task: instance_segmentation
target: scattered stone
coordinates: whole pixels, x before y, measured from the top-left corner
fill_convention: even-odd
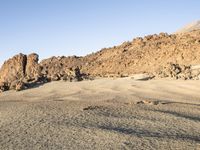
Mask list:
[[[82,109],[85,110],[93,110],[102,108],[102,106],[89,106],[85,108]]]
[[[60,79],[59,75],[58,74],[54,74],[50,77],[51,81],[59,81]]]
[[[131,78],[131,79],[145,81],[145,80],[149,80],[153,78],[154,78],[154,76],[149,74],[134,74],[136,75],[132,75]]]
[[[8,87],[7,83],[1,82],[0,85],[0,93],[5,91],[9,90],[9,85]]]
[[[150,105],[154,105],[163,104],[161,102],[157,101],[144,100],[142,101],[137,102],[137,104],[141,104]]]

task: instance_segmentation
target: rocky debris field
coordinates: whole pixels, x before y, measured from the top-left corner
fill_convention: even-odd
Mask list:
[[[90,54],[84,57],[70,56],[72,57],[53,57],[43,60],[39,63],[39,56],[34,53],[29,55],[19,54],[10,59],[5,62],[0,70],[0,91],[11,90],[9,89],[21,90],[38,84],[42,84],[51,81],[56,81],[60,80],[69,81],[81,81],[85,79],[90,79],[96,77],[127,77],[136,74],[149,74],[149,79],[156,78],[168,78],[173,79],[196,80],[200,80],[200,67],[197,67],[200,62],[200,30],[195,30],[195,31],[179,34],[171,34],[163,33],[145,36],[144,38],[136,38],[129,42],[125,42],[121,45],[110,48],[105,48],[95,53]]]
[[[200,67],[196,65],[192,66],[188,66],[176,64],[170,63],[165,66],[163,66],[155,72],[155,77],[160,78],[168,78],[175,79],[192,80],[199,80],[200,78]]]

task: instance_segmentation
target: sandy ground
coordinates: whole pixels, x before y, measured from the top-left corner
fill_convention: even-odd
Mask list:
[[[135,81],[129,78],[121,79],[99,79],[92,81],[86,81],[74,83],[62,82],[54,82],[43,85],[39,87],[19,92],[11,91],[0,94],[0,149],[4,150],[9,149],[15,149],[19,150],[26,149],[43,149],[69,149],[73,150],[78,149],[134,149],[141,149],[145,150],[150,149],[168,150],[166,149],[179,150],[200,150],[200,81],[172,81],[162,80],[140,81]],[[152,101],[156,103],[150,104],[136,103],[144,100]]]

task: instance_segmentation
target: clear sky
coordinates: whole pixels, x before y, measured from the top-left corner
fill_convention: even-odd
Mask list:
[[[186,24],[200,19],[200,0],[0,0],[0,64],[6,59],[20,52],[28,54],[28,53],[35,52],[39,54],[41,59],[44,58],[55,55],[84,55],[88,53],[94,52],[102,48],[117,45],[124,41],[131,40],[135,37],[162,32],[167,32],[172,33]]]

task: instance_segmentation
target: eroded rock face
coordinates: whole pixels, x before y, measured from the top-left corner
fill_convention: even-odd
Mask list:
[[[12,82],[16,80],[20,80],[24,78],[25,76],[25,74],[27,59],[26,55],[22,54],[19,54],[8,60],[4,63],[0,71],[0,82],[8,83],[8,86]]]
[[[24,89],[24,84],[28,84],[31,81],[37,81],[40,76],[41,76],[40,71],[40,67],[38,63],[38,55],[34,53],[28,56],[21,54],[15,56],[6,61],[5,62],[2,67],[0,71],[0,83],[1,81],[0,87],[1,91],[5,91],[10,89],[19,91],[23,89]]]
[[[26,78],[29,80],[33,80],[37,81],[42,75],[41,72],[41,68],[39,64],[38,65],[39,58],[38,54],[33,53],[27,56],[26,72]]]
[[[27,56],[23,54],[20,54],[15,56],[4,63],[0,71],[0,92],[2,92],[8,90],[14,90],[18,91],[34,86],[38,84],[42,84],[51,81],[56,81],[60,80],[69,81],[80,81],[86,78],[85,74],[81,74],[79,67],[77,67],[69,68],[68,62],[63,62],[61,61],[62,57],[52,57],[52,59],[48,59],[45,63],[41,63],[41,64],[38,63],[39,57],[37,54],[33,53]],[[72,58],[72,60],[76,59],[77,58]]]

